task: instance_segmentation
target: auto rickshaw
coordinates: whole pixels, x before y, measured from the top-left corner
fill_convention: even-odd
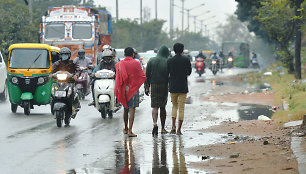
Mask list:
[[[59,48],[57,47],[50,46],[46,44],[40,44],[25,43],[21,44],[14,44],[9,47],[8,52],[8,86],[9,100],[11,104],[11,112],[16,113],[18,105],[24,109],[24,114],[29,115],[31,109],[34,109],[34,105],[45,105],[50,103],[51,87],[53,82],[49,75],[52,69],[52,65],[59,57]]]

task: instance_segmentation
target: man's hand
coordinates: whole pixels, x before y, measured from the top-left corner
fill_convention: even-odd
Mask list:
[[[148,97],[150,92],[149,89],[149,85],[146,84],[145,87],[145,93]]]
[[[73,79],[76,80],[77,79],[77,75],[73,75]]]

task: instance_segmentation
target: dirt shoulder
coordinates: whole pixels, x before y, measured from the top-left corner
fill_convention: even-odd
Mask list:
[[[224,134],[225,143],[215,144],[204,146],[199,146],[187,149],[185,149],[185,154],[186,153],[198,156],[202,158],[202,160],[198,162],[193,162],[188,165],[191,167],[206,171],[210,173],[224,173],[228,174],[247,173],[261,173],[265,174],[276,173],[281,174],[298,173],[298,163],[290,147],[291,143],[291,135],[294,128],[286,128],[280,127],[276,121],[270,120],[268,121],[252,120],[251,121],[225,122],[219,125],[202,130],[204,137],[206,132],[214,132]],[[241,78],[235,76],[223,79],[221,78],[215,80],[217,81],[215,89],[207,96],[202,97],[201,100],[204,101],[221,103],[225,102],[270,105],[274,105],[274,91],[272,90],[264,91],[257,93],[247,91],[244,87],[237,86],[219,85],[217,84],[230,80],[238,83],[241,82]],[[302,147],[306,149],[306,137],[302,143]]]
[[[296,160],[290,147],[290,138],[291,130],[286,128],[280,128],[274,121],[264,121],[252,120],[254,121],[225,122],[220,125],[205,129],[203,135],[206,132],[215,132],[227,134],[228,142],[221,144],[217,144],[205,146],[200,146],[188,149],[186,149],[186,152],[197,156],[202,156],[202,162],[194,162],[190,164],[190,167],[197,168],[203,170],[208,170],[212,173],[224,173],[228,174],[247,173],[298,173],[298,165]],[[209,159],[205,159],[208,155]]]

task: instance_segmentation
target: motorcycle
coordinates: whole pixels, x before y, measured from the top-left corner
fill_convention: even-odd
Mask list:
[[[196,60],[196,66],[195,64],[196,70],[196,71],[199,75],[200,78],[202,74],[205,73],[205,66],[204,59],[202,57],[198,57]]]
[[[112,118],[114,112],[118,111],[120,109],[120,105],[118,105],[116,101],[114,92],[115,84],[115,73],[111,70],[103,69],[96,72],[95,75],[96,80],[95,81],[94,88],[95,106],[100,113],[101,113],[101,117],[105,119],[107,114],[109,118]]]
[[[65,125],[69,125],[72,117],[74,119],[76,115],[79,110],[80,105],[78,97],[79,97],[77,92],[75,92],[74,87],[74,83],[73,74],[70,73],[66,71],[59,71],[53,74],[52,73],[52,77],[55,81],[52,86],[51,91],[51,110],[52,114],[55,114],[56,118],[56,123],[58,127],[62,127],[63,122],[64,120]]]
[[[212,59],[211,62],[211,70],[214,75],[216,75],[218,70],[218,62],[220,62],[216,59]]]
[[[88,67],[80,67],[79,77],[76,79],[75,83],[80,99],[84,100],[86,95],[87,96],[90,92],[91,91],[90,89],[90,79],[89,74],[87,68]]]
[[[231,56],[230,55],[227,59],[227,66],[228,68],[232,68],[233,66],[234,58]]]
[[[259,70],[260,67],[258,63],[257,58],[253,58],[251,61],[253,69],[254,68],[258,68]]]

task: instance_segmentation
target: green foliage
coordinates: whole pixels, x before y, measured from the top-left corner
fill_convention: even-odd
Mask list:
[[[281,49],[278,53],[278,55],[282,56],[284,64],[288,66],[290,71],[294,70],[289,67],[293,66],[293,55],[290,50],[290,42],[294,35],[294,23],[293,18],[295,15],[294,10],[290,1],[288,0],[263,0],[261,3],[261,7],[258,14],[255,19],[262,23],[262,28],[266,31],[269,37],[279,45]]]
[[[37,27],[32,23],[31,22],[31,18],[29,18],[30,15],[27,7],[21,4],[15,2],[15,0],[3,0],[5,1],[0,1],[0,25],[0,49],[3,50],[8,49],[9,45],[19,42],[36,42],[37,40]]]

